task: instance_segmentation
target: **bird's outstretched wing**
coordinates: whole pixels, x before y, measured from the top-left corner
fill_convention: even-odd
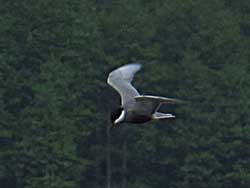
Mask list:
[[[137,98],[135,99],[139,101],[142,100],[150,100],[156,102],[167,103],[171,104],[182,103],[182,101],[178,99],[163,97],[159,96],[147,95],[141,95],[134,97]]]
[[[144,95],[138,95],[140,96],[135,96],[135,97],[137,108],[147,110],[147,113],[153,113],[155,112],[159,109],[161,104],[165,103],[172,104],[180,103],[183,102],[177,99],[162,97],[158,96]]]
[[[107,83],[111,86],[119,93],[121,97],[121,101],[122,107],[129,107],[129,106],[134,104],[135,103],[135,99],[134,97],[139,95],[138,91],[131,85],[131,83],[133,79],[135,73],[140,70],[141,66],[140,64],[128,64],[116,69],[109,74],[107,81]]]

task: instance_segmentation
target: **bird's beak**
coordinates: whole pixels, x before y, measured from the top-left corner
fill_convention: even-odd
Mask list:
[[[111,128],[115,128],[116,126],[116,124],[114,123],[112,123]]]

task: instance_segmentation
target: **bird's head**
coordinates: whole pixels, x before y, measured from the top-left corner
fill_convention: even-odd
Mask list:
[[[110,119],[111,117],[112,127],[113,127],[117,124],[122,122],[124,120],[125,116],[125,112],[123,108],[122,107],[118,107],[120,108],[117,108],[111,112]]]

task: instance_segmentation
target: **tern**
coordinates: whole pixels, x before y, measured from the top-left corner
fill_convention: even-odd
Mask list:
[[[136,72],[138,72],[141,68],[141,64],[127,64],[116,69],[111,72],[108,77],[107,82],[112,87],[120,94],[121,100],[121,106],[113,111],[111,113],[111,117],[112,127],[114,127],[118,124],[123,123],[134,123],[138,124],[147,122],[153,120],[167,119],[176,117],[172,114],[168,113],[163,113],[158,111],[161,105],[165,103],[174,104],[180,102],[180,100],[176,99],[163,97],[159,96],[145,95],[140,95],[138,91],[133,87],[131,83]]]

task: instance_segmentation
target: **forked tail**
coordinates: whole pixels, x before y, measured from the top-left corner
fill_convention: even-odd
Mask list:
[[[173,118],[177,117],[172,114],[157,112],[155,112],[152,117],[152,118],[156,120],[162,119]]]

